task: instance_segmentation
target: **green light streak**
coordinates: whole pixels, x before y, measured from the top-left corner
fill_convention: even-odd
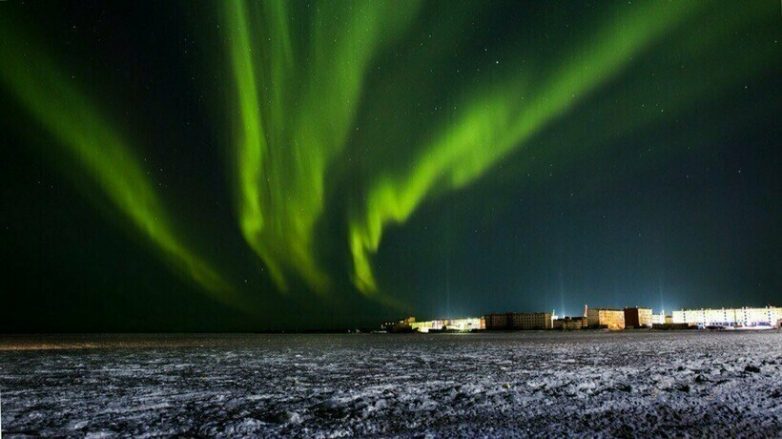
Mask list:
[[[235,152],[237,208],[240,228],[245,239],[266,264],[280,289],[287,289],[286,272],[296,272],[316,291],[327,291],[331,281],[317,261],[313,246],[313,229],[324,208],[324,189],[326,173],[330,164],[344,148],[359,103],[366,70],[377,51],[401,33],[414,17],[419,3],[408,1],[339,2],[315,3],[310,19],[308,38],[297,46],[290,36],[288,25],[291,15],[284,0],[259,3],[225,2],[225,16],[234,83],[239,112],[234,141]]]
[[[428,198],[444,191],[458,189],[473,181],[513,150],[521,147],[535,134],[579,103],[581,98],[608,82],[630,64],[634,57],[676,25],[698,5],[692,2],[675,2],[666,4],[631,8],[593,36],[584,40],[591,42],[568,55],[546,83],[528,87],[517,79],[508,79],[486,90],[482,90],[463,105],[461,114],[457,114],[455,122],[445,124],[431,142],[423,147],[405,172],[398,174],[385,173],[377,176],[367,193],[366,204],[363,208],[355,208],[350,219],[348,241],[353,260],[353,283],[364,293],[375,293],[378,288],[369,256],[377,251],[385,228],[389,223],[404,223],[418,206]],[[523,100],[525,90],[533,96],[530,100]]]
[[[416,20],[420,3],[413,0],[299,3],[280,0],[251,2],[230,0],[219,4],[225,30],[232,128],[230,173],[239,231],[283,292],[293,280],[302,279],[314,292],[327,293],[337,274],[324,271],[345,261],[325,261],[325,257],[350,253],[350,281],[369,298],[398,309],[410,309],[397,298],[381,293],[372,259],[382,244],[387,227],[405,223],[421,205],[446,192],[462,189],[495,169],[515,151],[535,143],[537,161],[516,160],[492,176],[492,183],[520,184],[519,173],[536,165],[543,154],[559,165],[612,154],[606,144],[625,145],[623,138],[695,111],[718,94],[734,93],[732,86],[768,69],[779,49],[776,40],[766,41],[776,20],[774,6],[760,2],[736,6],[682,1],[603,6],[604,26],[554,35],[551,51],[541,33],[570,22],[530,23],[530,33],[490,32],[494,10],[485,12],[492,20],[475,19],[484,2],[443,2],[448,13],[440,15],[438,3]],[[7,21],[0,23],[0,82],[64,152],[74,158],[78,168],[116,211],[176,270],[221,300],[234,301],[232,289],[212,266],[188,246],[127,140],[105,112],[64,71],[19,33]],[[333,247],[332,236],[314,236],[321,228],[346,226],[336,239],[348,246]],[[665,109],[647,113],[628,111],[635,103],[654,101]],[[704,142],[709,134],[698,131],[687,147]],[[334,220],[321,221],[327,212],[339,214]],[[575,20],[575,26],[588,26],[589,20]],[[668,139],[667,149],[682,148]],[[409,45],[392,46],[403,38]],[[757,33],[761,23],[770,31]],[[656,160],[671,160],[659,153]]]
[[[115,131],[85,95],[79,92],[72,80],[66,79],[44,53],[30,44],[28,39],[15,35],[3,24],[0,54],[4,60],[14,60],[0,64],[0,80],[17,99],[21,105],[57,141],[51,144],[56,145],[78,160],[84,173],[95,182],[96,186],[119,212],[132,223],[136,231],[143,235],[160,250],[162,256],[187,277],[221,300],[230,301],[230,287],[217,271],[185,245],[175,232],[161,201],[137,159],[120,135]]]

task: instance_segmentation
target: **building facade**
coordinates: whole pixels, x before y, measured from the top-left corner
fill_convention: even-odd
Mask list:
[[[763,308],[752,308],[748,307],[736,308],[706,309],[673,311],[673,323],[682,324],[686,324],[690,326],[705,327],[755,328],[761,329],[764,328],[777,327],[782,316],[782,308],[768,306]]]
[[[666,318],[664,310],[659,314],[653,314],[652,317],[652,324],[665,324],[666,322]]]
[[[651,308],[643,308],[633,307],[633,308],[624,308],[624,320],[625,328],[651,328],[654,322]]]
[[[508,313],[494,313],[484,316],[486,329],[491,330],[525,330],[548,329],[553,329],[553,324],[552,313],[542,312],[525,312],[519,313],[512,312]]]
[[[566,330],[579,330],[588,327],[588,319],[585,317],[562,317],[554,320],[553,325],[553,329]]]
[[[621,330],[625,328],[624,311],[618,309],[596,308],[588,308],[587,313],[588,326],[591,328],[602,328],[614,330]]]
[[[486,323],[486,329],[490,330],[505,329],[510,329],[510,326],[508,322],[508,313],[492,313],[485,316],[484,319]]]
[[[412,329],[419,332],[427,333],[431,330],[440,331],[442,330],[467,332],[475,330],[482,330],[487,328],[483,317],[479,317],[477,318],[445,319],[426,321],[420,321],[411,323]]]
[[[404,319],[400,320],[388,321],[381,323],[381,329],[390,332],[412,332],[413,328],[412,326],[416,321],[414,316],[409,316]]]

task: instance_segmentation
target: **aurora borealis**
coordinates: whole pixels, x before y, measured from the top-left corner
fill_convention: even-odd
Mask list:
[[[0,3],[0,104],[6,156],[0,169],[2,177],[3,330],[242,330],[362,326],[405,313],[427,316],[464,315],[511,309],[578,311],[585,301],[610,306],[641,305],[654,307],[767,305],[782,303],[781,123],[782,22],[778,2],[506,2],[505,1],[305,1],[120,3]]]
[[[3,69],[4,81],[16,95],[21,103],[51,136],[55,142],[78,161],[79,173],[87,178],[95,190],[105,195],[111,209],[115,209],[132,223],[137,232],[149,239],[163,255],[184,270],[186,274],[207,291],[216,293],[216,297],[223,298],[230,292],[230,288],[218,274],[183,244],[173,231],[162,203],[132,152],[89,100],[71,86],[66,79],[59,76],[57,67],[50,64],[42,53],[21,54],[13,52],[14,48],[26,44],[12,36],[4,33],[3,58],[18,61],[9,64]]]

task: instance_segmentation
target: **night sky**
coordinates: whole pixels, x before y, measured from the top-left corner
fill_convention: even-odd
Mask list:
[[[0,332],[75,331],[238,331],[374,326],[384,319],[411,314],[424,318],[476,315],[494,311],[551,311],[579,315],[583,306],[666,308],[782,305],[782,12],[779,1],[466,2],[400,1],[132,2],[0,2],[0,130],[4,153],[0,165]]]

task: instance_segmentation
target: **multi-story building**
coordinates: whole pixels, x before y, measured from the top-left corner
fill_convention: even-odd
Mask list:
[[[552,329],[553,325],[552,313],[542,312],[529,312],[517,313],[511,312],[509,313],[493,313],[485,316],[485,321],[486,329],[492,330],[537,329]]]
[[[540,312],[524,312],[520,313],[513,313],[512,320],[514,329],[552,329],[553,325],[552,313]]]
[[[432,330],[440,331],[444,329],[450,331],[469,331],[486,329],[485,321],[483,317],[477,318],[445,319],[413,322],[411,325],[412,329],[417,331],[426,333]]]
[[[673,319],[672,315],[665,315],[664,311],[660,314],[653,314],[652,317],[652,324],[654,325],[673,324]]]
[[[673,312],[673,323],[702,327],[758,328],[777,327],[782,316],[782,308],[768,306],[764,308],[750,308],[746,307],[740,308],[703,309],[693,310],[681,310]]]
[[[389,332],[412,332],[413,329],[412,326],[415,322],[415,316],[410,316],[404,319],[396,321],[386,321],[381,324],[381,329],[385,330]]]
[[[491,313],[483,317],[486,323],[486,329],[490,330],[503,329],[512,329],[508,321],[508,315],[512,313]]]
[[[553,325],[553,329],[566,330],[577,330],[589,327],[588,326],[588,321],[587,317],[562,317],[554,320]]]
[[[649,308],[632,307],[634,308],[624,308],[624,322],[625,328],[652,328],[653,320],[652,310]]]
[[[621,330],[625,328],[624,311],[618,309],[596,308],[588,308],[587,313],[588,326],[591,328],[605,328],[613,330]]]

